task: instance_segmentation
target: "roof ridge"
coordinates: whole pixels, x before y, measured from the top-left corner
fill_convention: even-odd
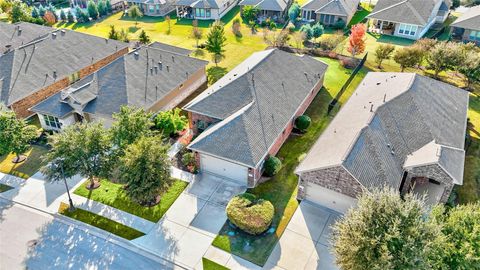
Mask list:
[[[423,22],[424,25],[428,23],[421,17],[421,16],[417,11],[412,5],[409,0],[407,0],[406,3],[407,7],[408,6],[412,12],[417,18],[418,19],[422,22]]]
[[[406,2],[408,2],[408,0],[405,0],[401,1],[390,6],[384,8],[375,12],[370,13],[367,17],[370,17],[371,15],[375,15],[379,13],[392,8],[400,5]]]
[[[322,9],[330,4],[336,0],[331,0],[328,2],[327,3],[316,10],[314,11],[316,12]]]

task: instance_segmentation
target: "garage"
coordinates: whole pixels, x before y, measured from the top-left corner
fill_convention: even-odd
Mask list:
[[[305,199],[315,203],[334,210],[341,213],[345,213],[349,208],[357,203],[357,199],[353,198],[332,190],[323,187],[312,183],[307,183],[306,190],[306,194]]]
[[[205,172],[211,173],[217,175],[233,180],[241,184],[246,186],[248,182],[248,168],[244,166],[211,156],[205,154],[201,154],[200,156],[201,170]]]

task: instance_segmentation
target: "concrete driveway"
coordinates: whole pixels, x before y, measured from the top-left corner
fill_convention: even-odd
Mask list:
[[[148,234],[142,237],[133,240],[133,242],[144,248],[178,264],[190,268],[196,267],[201,263],[201,259],[210,246],[213,240],[227,219],[225,212],[226,205],[231,198],[237,194],[245,191],[245,188],[223,179],[209,174],[196,175],[194,182],[193,180],[187,188],[177,199],[164,216]]]
[[[280,269],[291,270],[302,269],[335,270],[339,269],[334,262],[334,258],[329,249],[330,243],[329,243],[331,231],[330,227],[341,214],[327,208],[313,204],[307,201],[305,201],[300,204],[282,236],[274,249],[267,262],[264,269]]]

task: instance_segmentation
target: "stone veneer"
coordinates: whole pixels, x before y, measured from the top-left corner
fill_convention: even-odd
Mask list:
[[[402,194],[410,191],[412,187],[412,178],[421,177],[425,177],[442,183],[445,187],[443,194],[439,202],[444,203],[448,200],[449,197],[454,185],[453,180],[438,164],[432,164],[413,168],[407,170],[408,174],[402,189]]]

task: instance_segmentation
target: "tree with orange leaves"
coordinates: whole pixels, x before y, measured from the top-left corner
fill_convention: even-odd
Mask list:
[[[366,25],[364,24],[357,24],[351,27],[351,33],[349,37],[349,44],[347,50],[347,51],[351,53],[352,57],[354,57],[359,54],[363,53],[365,51],[366,43],[365,44]]]
[[[46,11],[43,17],[44,21],[45,19],[45,24],[49,25],[50,26],[51,26],[56,23],[56,18],[54,14],[50,11]]]

